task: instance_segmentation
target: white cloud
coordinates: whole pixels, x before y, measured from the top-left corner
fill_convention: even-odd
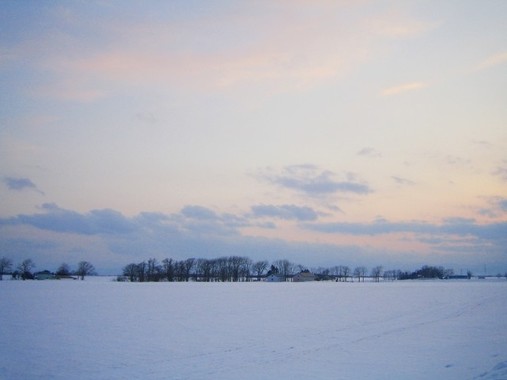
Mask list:
[[[476,70],[483,70],[507,63],[507,52],[499,52],[488,57],[481,62],[476,66]]]
[[[416,81],[418,82],[411,82],[386,88],[381,92],[382,96],[386,96],[397,95],[406,92],[418,90],[428,87],[428,84],[424,82]]]

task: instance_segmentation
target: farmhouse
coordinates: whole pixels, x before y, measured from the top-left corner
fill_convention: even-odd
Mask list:
[[[308,271],[302,271],[293,276],[293,282],[300,282],[315,281],[315,275],[312,273]]]

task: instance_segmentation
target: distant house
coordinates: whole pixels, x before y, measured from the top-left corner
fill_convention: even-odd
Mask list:
[[[315,281],[315,275],[312,273],[308,271],[302,271],[293,276],[292,281],[295,282],[300,282]]]
[[[55,275],[49,271],[47,270],[43,270],[45,271],[36,272],[34,275],[34,279],[39,280],[44,280],[55,279]]]
[[[59,280],[76,280],[79,278],[74,276],[68,275],[56,275],[55,278]]]
[[[265,279],[264,281],[267,282],[281,282],[285,281],[284,277],[278,274],[269,274]]]

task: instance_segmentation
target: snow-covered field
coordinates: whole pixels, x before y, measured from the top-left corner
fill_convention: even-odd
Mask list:
[[[507,379],[507,281],[415,281],[384,283],[344,283],[324,282],[302,283],[120,283],[89,278],[84,281],[0,281],[0,379],[358,379]]]

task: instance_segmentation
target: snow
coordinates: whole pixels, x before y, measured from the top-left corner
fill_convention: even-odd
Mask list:
[[[311,377],[317,379],[507,379],[507,281],[404,281],[380,283],[346,283],[324,282],[296,283],[124,283],[88,278],[84,281],[0,281],[0,379],[244,379],[282,379]]]

